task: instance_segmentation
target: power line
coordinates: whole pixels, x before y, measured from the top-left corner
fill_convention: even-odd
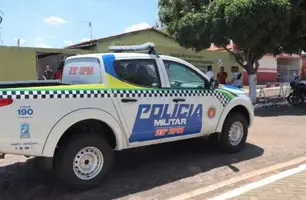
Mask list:
[[[40,14],[44,17],[46,16],[46,13],[42,11],[31,5],[28,1],[24,0],[16,0],[17,2],[21,4],[26,5],[31,9],[34,11],[35,11]],[[92,42],[93,36],[92,27],[92,23],[91,21],[87,22],[89,21],[85,22],[87,21],[78,21],[71,24],[75,24],[84,23],[84,22],[88,24],[89,29],[90,33],[90,39]],[[1,25],[1,21],[0,23]]]
[[[28,7],[34,11],[35,11],[40,14],[44,17],[47,15],[46,13],[38,9],[29,3],[28,1],[24,0],[15,0],[21,4],[27,5]],[[84,23],[84,21],[79,21],[76,23]],[[87,21],[86,23],[88,23]]]
[[[34,7],[29,3],[25,0],[16,0],[20,3],[26,5],[31,9],[44,16],[45,14],[45,13],[39,10],[35,7]]]

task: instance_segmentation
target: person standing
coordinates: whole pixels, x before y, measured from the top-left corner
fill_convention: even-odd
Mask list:
[[[230,76],[228,81],[227,82],[228,85],[237,86],[235,87],[242,88],[242,73],[239,72],[239,68],[235,66],[232,66],[231,70],[232,74]]]
[[[212,71],[212,67],[210,64],[207,68],[207,73],[206,74],[210,79],[214,77],[214,75]]]
[[[217,77],[218,80],[220,84],[226,84],[226,80],[228,76],[227,72],[224,71],[224,67],[222,65],[220,68],[220,72],[218,72]]]
[[[57,80],[61,80],[62,74],[62,69],[59,67],[58,66],[56,73],[55,71],[54,79]]]
[[[52,69],[51,71],[49,64],[48,66],[47,64],[46,69],[43,74],[43,79],[46,80],[51,80],[53,78],[53,74]]]
[[[63,71],[64,63],[65,62],[61,62],[58,68],[57,69],[56,73],[55,71],[54,79],[59,80],[61,80]]]

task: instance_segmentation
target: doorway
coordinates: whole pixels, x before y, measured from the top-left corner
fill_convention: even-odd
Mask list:
[[[36,79],[39,80],[54,80],[56,79],[55,74],[59,67],[63,64],[67,57],[72,56],[77,54],[58,53],[42,52],[37,52],[36,55]],[[50,73],[49,72],[50,76],[44,76],[47,66],[50,68],[51,72]]]

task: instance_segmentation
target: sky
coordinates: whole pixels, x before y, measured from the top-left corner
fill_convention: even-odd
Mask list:
[[[26,46],[52,48],[61,48],[84,41],[90,40],[90,34],[89,21],[92,25],[92,39],[104,37],[125,32],[148,28],[155,24],[158,20],[158,0],[54,0],[50,1],[42,0],[1,0],[0,7],[0,15],[4,19],[0,25],[0,45],[13,46],[17,46],[17,39],[20,39],[20,46]]]

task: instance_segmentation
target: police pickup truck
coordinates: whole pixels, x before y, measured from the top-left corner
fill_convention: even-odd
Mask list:
[[[88,188],[96,186],[101,180],[111,167],[115,151],[131,148],[206,136],[210,136],[218,147],[225,152],[232,153],[240,151],[244,147],[248,133],[248,129],[251,125],[254,117],[254,108],[249,98],[238,88],[215,84],[214,80],[209,78],[201,71],[189,63],[177,58],[158,54],[153,43],[147,43],[142,45],[124,46],[113,46],[109,48],[111,53],[105,53],[71,56],[65,60],[62,81],[55,83],[34,82],[30,83],[10,83],[1,85],[0,92],[0,141],[0,153],[5,154],[11,154],[40,157],[52,159],[52,166],[59,179],[70,186],[82,188]]]

